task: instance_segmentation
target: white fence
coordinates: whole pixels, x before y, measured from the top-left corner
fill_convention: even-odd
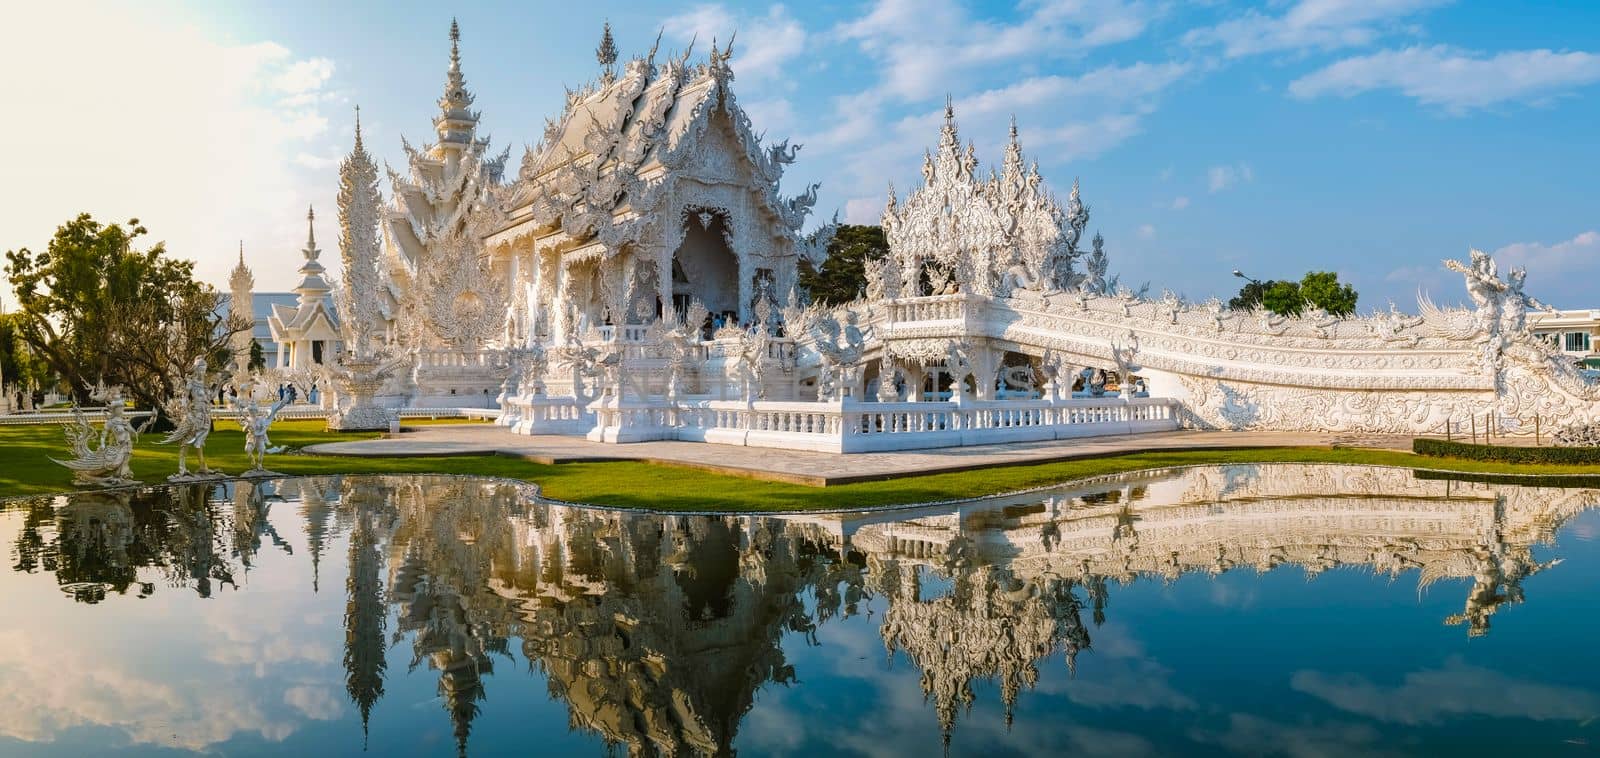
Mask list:
[[[401,419],[442,419],[462,418],[486,420],[496,420],[501,414],[500,409],[470,408],[404,408],[396,411]],[[0,425],[56,424],[73,422],[75,416],[69,411],[50,411],[46,412],[26,412],[0,416]],[[277,420],[325,419],[329,413],[326,409],[312,405],[294,405],[283,408],[278,414]],[[216,421],[238,419],[239,413],[236,409],[212,408],[211,416]],[[103,409],[85,409],[84,414],[91,422],[104,421],[107,415]],[[124,415],[131,420],[142,420],[150,415],[150,411],[128,411]]]
[[[595,426],[588,436],[596,441],[623,442],[666,439],[843,453],[887,451],[1075,438],[1177,430],[1178,426],[1177,403],[1165,398],[1105,398],[947,403],[849,403],[701,401],[671,403],[644,401],[594,404]]]

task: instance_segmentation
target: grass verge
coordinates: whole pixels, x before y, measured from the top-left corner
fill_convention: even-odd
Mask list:
[[[1580,478],[1562,480],[1600,486],[1600,466],[1551,464],[1525,465],[1420,456],[1405,452],[1348,448],[1293,447],[1248,449],[1163,451],[946,473],[820,488],[739,478],[684,468],[638,462],[579,463],[548,465],[494,455],[417,458],[365,458],[301,455],[269,455],[268,468],[288,475],[311,475],[373,473],[443,473],[504,477],[538,483],[548,497],[578,502],[662,510],[723,510],[730,511],[827,510],[971,498],[1051,485],[1074,479],[1150,468],[1233,463],[1329,463],[1410,467],[1483,474],[1545,475]],[[71,491],[69,472],[48,459],[67,452],[58,426],[0,426],[0,497]],[[158,445],[158,435],[147,435],[136,448],[133,468],[138,479],[157,483],[176,470],[176,445]],[[273,443],[296,448],[330,440],[375,437],[376,433],[324,433],[321,421],[284,421],[273,427]],[[208,464],[233,474],[246,469],[242,433],[219,425],[207,444]]]

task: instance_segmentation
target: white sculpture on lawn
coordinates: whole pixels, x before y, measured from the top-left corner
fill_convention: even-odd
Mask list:
[[[1118,282],[1102,236],[1087,237],[1090,212],[1075,180],[1064,203],[1052,195],[1012,124],[1000,166],[984,173],[972,144],[960,141],[953,106],[947,104],[937,146],[924,157],[921,185],[902,197],[891,189],[882,218],[889,254],[866,265],[867,300],[829,308],[808,306],[796,280],[802,258],[820,264],[836,225],[801,233],[818,195],[815,184],[785,198],[779,184],[799,145],[763,143],[733,94],[732,44],[692,64],[692,48],[658,62],[657,49],[619,64],[614,45],[601,45],[599,80],[573,91],[507,182],[504,153],[491,159],[461,67],[459,29],[452,23],[450,61],[432,145],[406,149],[408,173],[389,172],[393,199],[379,206],[375,170],[359,148],[340,170],[347,270],[341,319],[353,348],[337,365],[351,373],[334,403],[339,410],[370,405],[500,403],[502,424],[520,433],[584,434],[600,440],[683,439],[837,450],[889,449],[1193,427],[1198,428],[1413,433],[1488,412],[1557,426],[1597,419],[1600,388],[1528,335],[1522,272],[1502,281],[1485,254],[1452,266],[1466,274],[1475,310],[1445,310],[1423,300],[1421,316],[1237,313],[1214,298],[1197,304],[1171,292],[1154,301]],[[373,372],[383,351],[411,369],[385,381]],[[1087,398],[1062,391],[1070,378],[1088,373]],[[366,237],[370,212],[384,235]]]
[[[163,444],[178,443],[178,472],[168,477],[171,482],[222,477],[221,473],[210,470],[205,461],[204,447],[212,428],[212,398],[216,396],[215,385],[211,383],[206,362],[203,357],[196,357],[184,382],[183,391],[167,403],[166,409],[177,425],[162,439]],[[187,454],[192,448],[198,457],[198,469],[191,473],[187,465]]]
[[[277,474],[264,468],[264,456],[269,453],[276,453],[281,449],[271,447],[268,432],[277,415],[290,402],[288,394],[275,397],[264,384],[253,377],[236,386],[235,408],[238,413],[237,419],[245,435],[245,452],[252,468],[240,474],[246,477],[276,476]]]
[[[63,425],[73,457],[67,460],[50,459],[73,471],[74,483],[81,486],[118,486],[137,483],[131,471],[131,461],[134,445],[138,437],[157,418],[154,413],[140,426],[133,425],[125,416],[125,401],[119,384],[108,388],[101,382],[90,395],[91,399],[105,403],[106,416],[97,441],[90,420],[77,405],[73,406],[74,424]]]

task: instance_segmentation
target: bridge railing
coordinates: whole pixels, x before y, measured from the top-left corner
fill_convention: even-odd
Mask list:
[[[1163,398],[1076,398],[1055,400],[876,403],[845,403],[697,400],[674,403],[636,400],[619,403],[600,402],[591,406],[596,426],[590,438],[609,441],[678,440],[846,453],[901,450],[1170,431],[1178,429],[1177,403]]]
[[[497,419],[502,413],[500,409],[484,408],[416,407],[399,409],[395,411],[400,419],[465,419],[488,420]],[[70,411],[62,412],[49,412],[0,415],[0,425],[71,424],[75,418]],[[310,404],[289,405],[279,411],[276,420],[294,420],[325,419],[330,411],[319,406]],[[212,422],[233,421],[240,417],[240,411],[233,408],[212,407],[211,414]],[[85,409],[84,415],[91,422],[103,422],[108,414],[102,409]],[[124,413],[126,418],[137,423],[148,417],[152,413],[148,410],[130,411]]]
[[[898,299],[888,302],[888,308],[891,322],[957,321],[966,319],[972,297],[962,294],[953,294]]]

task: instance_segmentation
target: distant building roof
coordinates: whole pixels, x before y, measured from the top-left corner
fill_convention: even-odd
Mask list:
[[[252,335],[258,342],[271,343],[273,339],[267,320],[273,313],[274,307],[284,307],[290,311],[295,311],[298,303],[298,294],[293,292],[253,292],[251,300],[253,323]],[[223,293],[219,302],[219,312],[226,313],[231,302],[231,294]],[[330,299],[329,306],[334,305]]]

